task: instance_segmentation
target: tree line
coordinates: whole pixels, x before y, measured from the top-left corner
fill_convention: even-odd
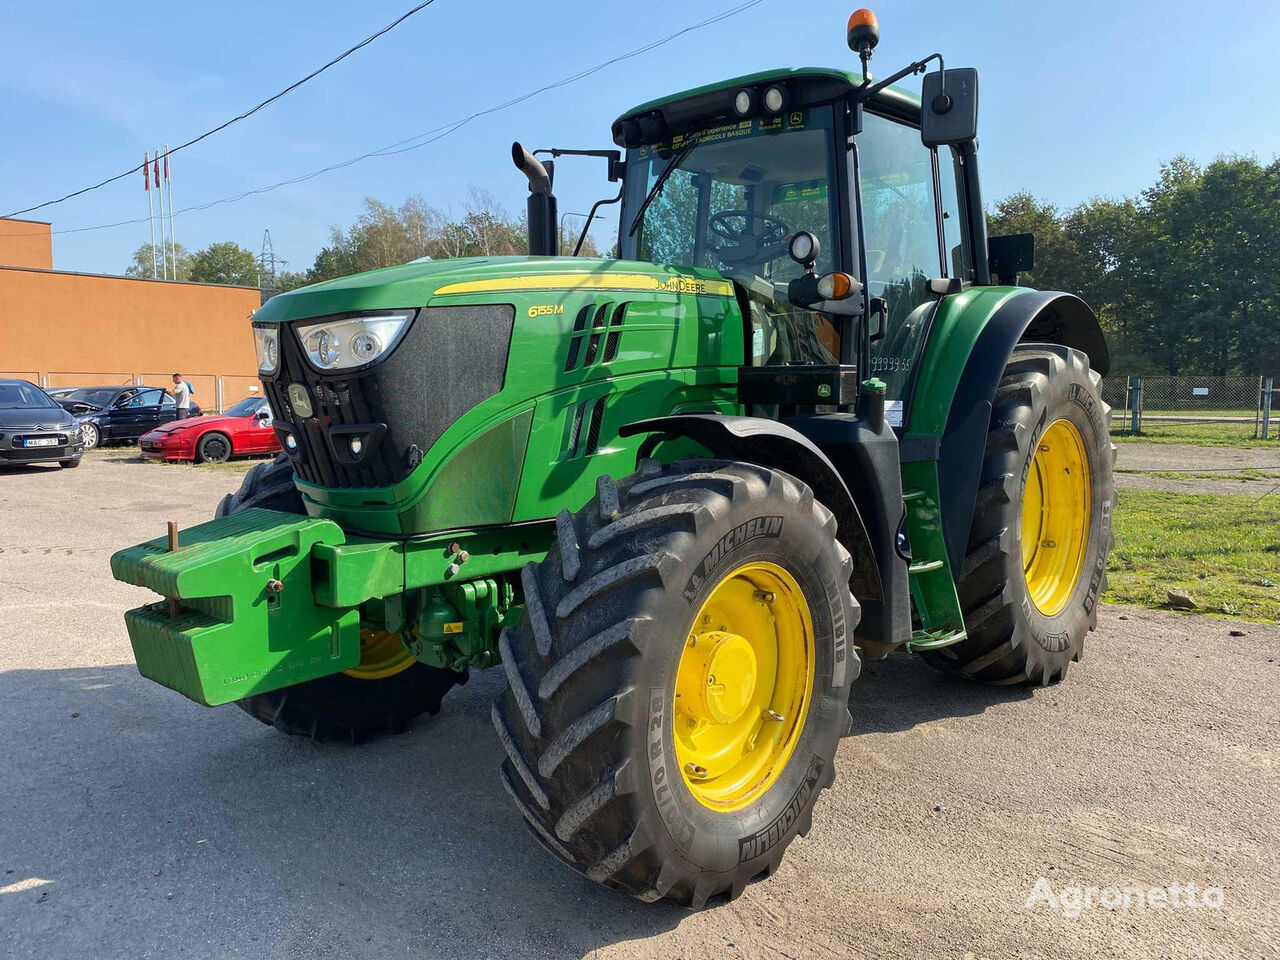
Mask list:
[[[1070,209],[1060,209],[1023,191],[1002,199],[988,213],[989,234],[1033,233],[1036,239],[1036,267],[1020,279],[1029,286],[1077,293],[1097,311],[1108,332],[1116,372],[1220,375],[1280,372],[1280,159],[1264,166],[1253,157],[1221,157],[1204,167],[1182,156],[1163,165],[1155,183],[1135,198],[1095,198]],[[369,197],[350,228],[332,227],[329,240],[306,270],[281,272],[275,280],[278,291],[422,258],[522,255],[527,249],[526,218],[509,214],[484,190],[471,190],[461,212],[438,209],[415,195],[396,208]],[[259,263],[252,250],[224,241],[190,254],[177,247],[178,278],[203,282],[259,285]],[[150,244],[136,251],[127,275],[151,276]],[[571,252],[582,222],[562,223],[561,250]],[[603,255],[589,236],[581,254],[591,257]]]
[[[987,217],[990,235],[1033,232],[1036,244],[1036,269],[1020,278],[1027,286],[1076,292],[1097,311],[1108,332],[1115,372],[1130,374],[1256,375],[1280,372],[1280,159],[1264,165],[1252,157],[1221,157],[1203,167],[1183,156],[1163,165],[1155,183],[1133,199],[1094,199],[1066,211],[1021,192],[999,202]]]

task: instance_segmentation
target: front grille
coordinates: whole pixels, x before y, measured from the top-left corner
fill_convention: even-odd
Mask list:
[[[406,478],[448,426],[475,405],[502,390],[515,310],[509,305],[482,306],[427,308],[420,311],[392,353],[369,369],[351,374],[319,374],[308,364],[291,326],[281,326],[280,369],[274,378],[263,381],[268,399],[280,422],[276,424],[279,433],[292,432],[298,447],[292,455],[295,471],[304,481],[329,488],[385,487]],[[345,463],[335,455],[334,444],[350,442],[343,429],[360,425],[376,428],[359,463]],[[312,403],[313,417],[296,417],[287,397],[289,383],[303,384]]]

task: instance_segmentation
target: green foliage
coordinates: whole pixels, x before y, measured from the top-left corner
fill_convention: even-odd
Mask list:
[[[191,256],[190,279],[196,282],[250,286],[257,286],[259,281],[259,270],[257,260],[253,252],[231,241],[212,244]]]
[[[151,243],[145,243],[135,251],[129,264],[123,274],[128,277],[149,279],[153,277],[153,247]],[[176,280],[186,280],[190,278],[191,256],[182,244],[174,244],[177,265]],[[162,260],[163,256],[160,252],[160,245],[156,244],[155,277],[162,277]],[[175,277],[172,262],[168,273],[171,279]],[[168,244],[163,249],[168,253]]]
[[[1024,277],[1031,286],[1077,292],[1097,310],[1112,339],[1114,368],[1128,373],[1208,374],[1223,375],[1268,372],[1280,369],[1280,272],[1275,266],[1280,260],[1280,159],[1264,166],[1252,157],[1221,157],[1203,168],[1183,156],[1163,165],[1157,182],[1135,199],[1094,199],[1065,213],[1022,192],[1000,202],[989,216],[989,234],[1035,233],[1037,269]]]
[[[421,197],[411,197],[397,209],[372,198],[366,198],[363,211],[350,229],[332,228],[330,243],[321,249],[307,275],[307,281],[312,283],[369,270],[401,264],[423,257],[435,259],[474,256],[509,256],[527,253],[527,231],[523,218],[513,218],[486,192],[472,189],[463,214],[459,217],[428,206]]]

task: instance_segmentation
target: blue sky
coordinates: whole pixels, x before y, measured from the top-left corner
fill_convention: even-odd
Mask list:
[[[954,66],[977,66],[981,75],[981,158],[988,202],[1022,188],[1067,207],[1095,195],[1132,195],[1153,180],[1160,162],[1183,152],[1202,162],[1222,153],[1254,154],[1266,163],[1280,152],[1280,124],[1275,118],[1275,57],[1280,45],[1280,4],[1247,0],[1218,4],[1144,0],[966,3],[913,1],[875,4],[883,36],[873,64],[881,75],[936,49]],[[14,4],[0,8],[0,214],[55,196],[138,163],[144,150],[202,132],[286,85],[413,6],[412,0],[311,0],[306,5],[232,0],[211,4],[149,4],[69,0]],[[177,207],[228,196],[321,167],[456,119],[630,50],[736,4],[734,0],[649,0],[645,2],[437,0],[434,5],[277,104],[173,158],[174,190]],[[367,194],[393,204],[419,193],[435,206],[460,210],[470,187],[486,188],[511,211],[521,210],[526,190],[507,153],[512,138],[532,146],[609,147],[609,122],[631,105],[694,85],[775,66],[826,65],[856,69],[856,58],[845,46],[844,24],[853,2],[765,0],[745,13],[506,111],[479,119],[436,144],[393,157],[378,158],[281,190],[178,218],[177,239],[191,250],[224,239],[258,249],[265,227],[291,270],[308,267],[332,225],[349,225]],[[55,266],[64,269],[119,273],[148,234],[145,224],[54,237]],[[30,216],[53,221],[55,231],[146,215],[140,175]],[[583,211],[607,189],[601,161],[565,161],[556,175],[561,212]]]

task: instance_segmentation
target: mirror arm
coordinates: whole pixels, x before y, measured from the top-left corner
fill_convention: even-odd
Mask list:
[[[585,240],[589,229],[596,215],[598,209],[603,205],[610,205],[621,201],[625,187],[619,189],[618,195],[612,199],[604,198],[599,200],[594,204],[589,212],[586,222],[573,250],[572,256],[577,257]]]
[[[943,85],[945,89],[945,66],[942,55],[938,53],[934,53],[902,69],[885,79],[870,85],[864,85],[856,91],[858,99],[864,102],[883,89],[909,76],[924,72],[928,64],[936,59],[939,64],[939,69],[943,76]]]

